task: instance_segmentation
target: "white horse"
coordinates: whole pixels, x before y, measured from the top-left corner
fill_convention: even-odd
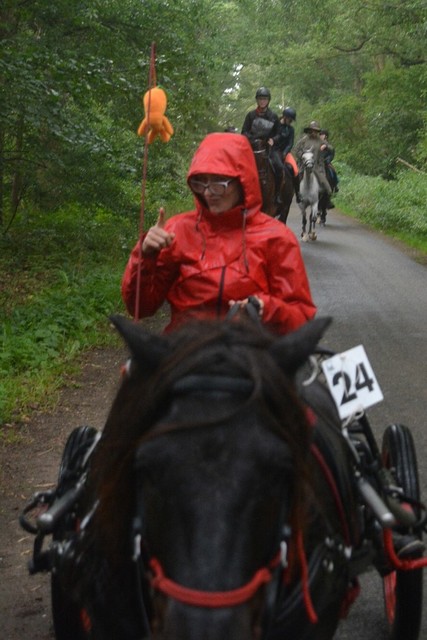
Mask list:
[[[314,154],[312,150],[308,149],[302,153],[302,162],[303,176],[300,185],[300,192],[301,200],[299,204],[302,215],[302,228],[301,237],[304,242],[317,239],[317,235],[315,231],[315,226],[318,216],[319,187],[319,183],[314,171]],[[310,209],[309,222],[309,228],[307,233],[307,216],[306,212],[308,208]]]

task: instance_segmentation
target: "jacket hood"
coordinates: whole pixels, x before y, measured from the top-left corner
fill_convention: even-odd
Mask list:
[[[187,176],[187,182],[193,175],[208,173],[238,178],[242,186],[244,195],[244,208],[249,214],[261,208],[262,200],[256,163],[252,149],[247,137],[239,134],[221,133],[213,133],[206,136],[199,146],[194,155]],[[196,197],[197,207],[203,206],[202,200]]]

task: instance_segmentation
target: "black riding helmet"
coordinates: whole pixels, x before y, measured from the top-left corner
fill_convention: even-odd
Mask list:
[[[286,107],[283,111],[283,112],[282,116],[291,118],[292,120],[296,120],[296,110],[291,107]]]
[[[256,92],[256,94],[255,98],[264,97],[269,99],[270,101],[271,97],[271,94],[269,89],[265,87],[260,87]]]

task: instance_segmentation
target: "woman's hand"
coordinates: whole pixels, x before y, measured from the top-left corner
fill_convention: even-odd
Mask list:
[[[229,300],[229,306],[230,308],[237,304],[242,310],[250,303],[257,307],[258,314],[260,318],[262,318],[264,306],[263,300],[257,296],[248,296],[250,297],[240,300]]]
[[[149,229],[143,241],[142,248],[142,252],[144,256],[150,256],[156,254],[164,248],[169,247],[172,243],[175,237],[175,233],[169,233],[163,229],[166,221],[165,216],[165,211],[162,206],[159,210],[159,215],[156,224]]]

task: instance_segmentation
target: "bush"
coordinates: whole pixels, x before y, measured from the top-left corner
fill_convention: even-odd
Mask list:
[[[0,335],[0,423],[17,419],[30,399],[37,402],[43,400],[46,390],[60,386],[64,374],[79,352],[92,346],[117,340],[109,328],[108,317],[111,313],[125,311],[120,296],[120,282],[129,251],[128,247],[137,239],[137,224],[130,224],[128,219],[114,216],[104,210],[84,211],[78,206],[64,208],[54,216],[38,212],[31,215],[31,226],[25,229],[26,219],[19,220],[9,235],[1,240],[0,274],[4,286],[0,298],[4,318]]]
[[[374,226],[388,232],[409,234],[421,241],[427,239],[427,212],[424,205],[427,200],[427,180],[424,175],[409,171],[402,171],[395,180],[385,180],[379,177],[362,176],[354,173],[345,165],[336,162],[336,167],[340,176],[340,185],[341,189],[337,200],[341,206],[348,207],[356,216]]]

